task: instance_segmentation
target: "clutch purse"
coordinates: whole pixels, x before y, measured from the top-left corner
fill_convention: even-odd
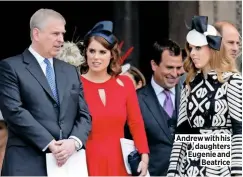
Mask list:
[[[128,162],[130,166],[132,174],[132,176],[139,176],[140,173],[138,172],[137,171],[139,164],[141,160],[141,157],[137,150],[133,151],[128,155]]]

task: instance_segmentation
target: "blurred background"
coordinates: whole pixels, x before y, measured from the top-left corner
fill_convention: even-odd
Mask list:
[[[1,26],[0,30],[1,40],[1,46],[0,59],[21,53],[30,45],[29,22],[31,15],[37,10],[41,8],[51,8],[61,13],[66,19],[67,23],[66,28],[67,32],[65,36],[65,41],[79,41],[99,20],[113,20],[115,33],[120,41],[124,40],[123,50],[126,51],[129,47],[134,46],[134,49],[127,61],[138,67],[148,79],[151,75],[150,58],[148,50],[156,39],[165,38],[169,38],[177,42],[184,48],[185,39],[187,31],[186,24],[190,27],[190,21],[193,15],[204,15],[209,17],[209,24],[219,20],[227,20],[235,24],[240,32],[242,31],[242,1],[162,1],[158,2],[134,1],[103,1],[105,2],[88,1],[46,2],[48,1],[36,2],[0,2],[1,7],[0,16]]]

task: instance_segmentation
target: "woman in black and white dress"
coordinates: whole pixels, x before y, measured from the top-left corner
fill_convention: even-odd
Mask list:
[[[194,16],[192,19],[192,24],[191,29],[187,35],[186,49],[188,56],[184,64],[185,69],[187,73],[187,77],[181,94],[180,110],[177,125],[177,134],[230,134],[232,138],[231,157],[231,166],[221,166],[217,167],[208,165],[203,167],[200,163],[200,158],[188,159],[186,151],[192,147],[190,143],[186,142],[174,142],[167,176],[180,176],[184,177],[201,176],[242,176],[241,168],[242,164],[242,82],[242,78],[235,66],[234,61],[225,57],[223,46],[221,46],[221,38],[214,27],[208,24],[208,18],[205,16]]]

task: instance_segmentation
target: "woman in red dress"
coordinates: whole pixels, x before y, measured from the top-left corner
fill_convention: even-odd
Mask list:
[[[92,129],[86,145],[86,151],[88,170],[90,176],[128,176],[124,164],[120,142],[120,138],[124,138],[124,126],[126,121],[127,121],[135,143],[135,145],[142,157],[139,165],[139,169],[141,172],[141,177],[145,175],[147,171],[149,158],[148,155],[149,151],[145,132],[144,123],[141,114],[135,89],[131,80],[126,76],[119,76],[121,69],[119,62],[120,54],[117,41],[115,37],[112,33],[112,22],[108,21],[103,21],[96,24],[92,30],[88,32],[84,39],[84,46],[83,53],[85,57],[85,62],[81,67],[81,80],[83,84],[84,94],[87,103],[92,116]]]

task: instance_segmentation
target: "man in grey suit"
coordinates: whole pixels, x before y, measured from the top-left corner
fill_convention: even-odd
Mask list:
[[[224,46],[227,57],[231,58],[235,60],[236,60],[237,69],[241,72],[242,72],[242,59],[240,46],[241,44],[240,34],[235,25],[227,21],[217,21],[214,25],[214,26],[219,33],[221,34],[222,38],[222,43]]]
[[[150,150],[150,154],[149,171],[152,176],[166,176],[170,157],[174,139],[175,128],[176,126],[179,109],[181,83],[179,79],[183,69],[182,53],[180,47],[174,42],[170,40],[164,40],[155,42],[150,52],[151,56],[151,66],[153,71],[153,75],[151,79],[151,82],[141,89],[137,91],[140,107],[144,120],[147,137]]]
[[[83,96],[83,90],[78,73],[75,67],[55,58],[59,51],[63,43],[63,36],[65,32],[65,20],[62,15],[55,11],[50,9],[40,9],[34,13],[30,20],[31,38],[32,42],[29,48],[25,50],[22,54],[5,59],[0,62],[0,108],[4,118],[8,126],[8,141],[2,171],[3,176],[47,176],[45,153],[53,153],[59,166],[62,166],[74,152],[84,148],[89,133],[91,129],[91,117],[89,113],[88,108]]]

